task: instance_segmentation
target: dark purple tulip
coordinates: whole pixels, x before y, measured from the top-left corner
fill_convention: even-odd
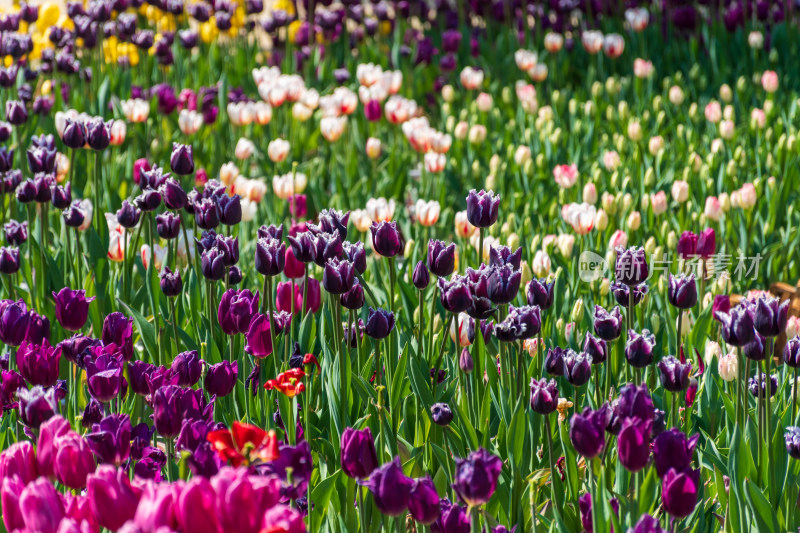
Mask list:
[[[528,283],[526,293],[528,305],[537,306],[542,310],[547,310],[553,305],[553,291],[556,280],[548,281],[546,277],[539,279],[533,279]]]
[[[679,238],[677,246],[677,252],[681,258],[686,259],[692,258],[696,255],[697,245],[697,235],[690,231],[684,231]]]
[[[86,215],[80,206],[80,202],[76,200],[66,209],[61,213],[65,224],[67,227],[78,228],[84,223]]]
[[[169,212],[165,212],[160,214],[156,215],[156,223],[157,233],[160,238],[167,240],[177,238],[180,233],[181,223],[179,215]]]
[[[65,122],[64,132],[63,130],[62,140],[67,147],[74,149],[78,149],[84,147],[87,141],[87,133],[85,125],[79,121],[74,121],[68,118]]]
[[[511,306],[508,314],[504,321],[494,326],[494,333],[497,338],[504,342],[510,342],[532,338],[539,332],[541,324],[540,312],[538,307],[525,306],[517,308]]]
[[[57,401],[55,395],[56,393],[54,388],[45,389],[40,386],[34,386],[29,390],[22,388],[17,390],[18,399],[19,419],[27,426],[34,429],[38,429],[40,425],[54,415],[57,410]]]
[[[92,432],[85,437],[91,449],[101,463],[107,463],[119,466],[126,462],[130,453],[132,428],[129,416],[125,414],[108,415],[92,427]]]
[[[654,357],[653,350],[655,346],[655,337],[649,330],[645,329],[639,334],[633,330],[629,330],[628,335],[628,339],[625,346],[625,356],[629,364],[637,368],[644,368],[653,362]]]
[[[800,459],[800,427],[791,426],[786,428],[785,441],[786,450],[790,456],[796,459]]]
[[[238,333],[246,333],[249,328],[250,322],[258,309],[259,297],[259,291],[254,295],[247,289],[242,290],[230,289],[224,293],[219,305],[218,312],[218,320],[224,333],[228,335],[234,335]]]
[[[204,250],[201,255],[201,270],[205,278],[214,281],[221,280],[225,275],[227,270],[225,263],[225,254],[215,247],[208,250]]]
[[[51,186],[51,201],[54,207],[62,210],[68,207],[72,201],[71,188],[71,184],[67,183],[65,187],[54,185]]]
[[[431,239],[428,244],[428,251],[427,260],[430,271],[438,277],[444,277],[449,276],[453,272],[455,265],[455,244],[451,243],[448,245],[442,241]]]
[[[366,428],[362,430],[357,430],[348,427],[344,431],[341,437],[340,450],[341,448],[341,462],[342,470],[348,477],[362,479],[369,477],[378,466],[378,460],[372,434],[370,428]]]
[[[283,225],[271,225],[269,226],[263,225],[257,229],[257,238],[264,238],[282,240],[283,236]]]
[[[655,416],[655,410],[649,393],[645,385],[637,386],[633,384],[628,384],[621,387],[619,398],[612,405],[612,416],[607,429],[611,434],[618,434],[621,428],[623,421],[628,418],[635,418],[648,421],[653,421]]]
[[[28,114],[23,101],[18,100],[7,100],[5,108],[7,122],[15,126],[19,126],[27,122]]]
[[[245,351],[257,358],[262,358],[270,355],[273,351],[272,340],[270,336],[270,321],[268,315],[257,313],[251,321],[247,332],[245,336],[247,343],[245,347]],[[275,320],[273,317],[273,327],[275,327]]]
[[[559,395],[557,386],[555,380],[549,380],[543,379],[539,381],[532,378],[530,384],[531,393],[530,396],[530,404],[532,409],[538,414],[547,415],[555,411],[558,404]]]
[[[751,341],[744,345],[741,352],[744,352],[745,357],[754,361],[762,361],[767,357],[766,344],[766,339],[757,332]]]
[[[591,359],[593,365],[604,363],[608,357],[608,347],[605,340],[600,339],[587,332],[584,341],[583,350]]]
[[[4,173],[12,169],[14,165],[14,149],[8,148],[4,146],[0,148],[0,172]]]
[[[429,271],[423,261],[419,261],[415,267],[412,276],[412,282],[418,290],[424,290],[428,286],[430,279]]]
[[[564,372],[564,355],[568,352],[573,350],[567,348],[566,350],[556,346],[549,349],[546,355],[544,365],[545,371],[549,374],[555,376],[562,376]]]
[[[756,331],[764,337],[775,337],[785,330],[788,316],[788,311],[790,300],[786,299],[782,303],[776,298],[761,297],[756,300],[754,314],[754,326]]]
[[[492,246],[490,249],[490,266],[497,267],[505,265],[510,265],[515,270],[519,270],[521,263],[522,248],[517,248],[517,250],[512,252],[510,248],[506,246]]]
[[[678,392],[686,390],[689,384],[689,379],[692,367],[691,363],[682,364],[675,356],[667,356],[656,364],[659,374],[661,384],[667,390],[671,392]]]
[[[207,373],[204,379],[204,387],[208,394],[223,398],[232,392],[237,380],[238,372],[238,362],[223,361],[217,364],[209,366]]]
[[[165,296],[170,297],[178,296],[182,290],[182,279],[179,271],[172,272],[169,268],[165,266],[162,271],[160,277],[160,287]]]
[[[0,120],[0,142],[6,142],[11,137],[12,133],[12,125],[5,121]]]
[[[134,227],[138,224],[141,217],[141,210],[127,200],[124,200],[120,209],[117,211],[116,216],[118,223],[125,228],[130,229]]]
[[[597,336],[606,341],[613,341],[617,339],[621,332],[622,319],[620,309],[617,305],[610,313],[600,306],[595,305],[594,318],[594,331]]]
[[[665,474],[662,480],[662,503],[665,510],[673,517],[679,519],[689,516],[694,510],[697,504],[698,493],[701,485],[700,474],[700,470],[688,468],[682,471],[671,469]]]
[[[329,260],[334,259],[339,259],[344,255],[342,242],[338,233],[319,233],[314,237],[313,259],[314,263],[321,267],[325,267]]]
[[[313,234],[326,233],[337,233],[342,241],[346,240],[347,236],[347,228],[350,212],[343,213],[332,209],[324,209],[319,213],[318,220],[318,224],[308,224],[308,228]]]
[[[673,276],[671,273],[669,277],[668,298],[670,304],[679,309],[690,309],[696,305],[698,296],[696,282],[694,274],[687,276],[684,273],[679,276]]]
[[[439,518],[440,512],[440,507],[439,498],[434,485],[430,477],[415,479],[410,492],[408,505],[409,511],[413,519],[420,523],[427,525],[431,524]]]
[[[790,367],[795,368],[800,367],[800,337],[797,336],[788,340],[784,348],[783,355],[784,362]]]
[[[32,179],[26,179],[25,181],[20,183],[16,190],[16,197],[18,202],[25,204],[35,201],[37,190],[35,183]]]
[[[466,278],[461,276],[454,276],[449,281],[444,278],[438,278],[438,284],[440,295],[441,303],[446,310],[452,313],[459,313],[465,311],[470,307],[472,298],[471,292]]]
[[[16,363],[19,371],[26,381],[32,385],[39,385],[45,387],[50,387],[55,384],[58,377],[60,353],[47,343],[36,345],[27,342],[23,342],[19,347],[16,353]]]
[[[448,499],[443,499],[439,501],[441,513],[439,518],[431,526],[432,533],[470,533],[471,529],[470,516],[463,507],[452,504]]]
[[[630,472],[637,472],[645,467],[649,459],[650,453],[650,441],[652,425],[652,421],[633,418],[626,418],[623,422],[618,437],[618,457],[622,465]]]
[[[323,270],[323,286],[328,293],[333,294],[343,294],[349,291],[353,286],[355,275],[353,264],[346,260],[340,260],[337,258],[331,258],[326,263]]]
[[[643,248],[639,247],[624,248],[620,247],[616,248],[617,256],[615,267],[615,276],[616,280],[630,287],[634,287],[640,285],[647,279],[649,272],[649,268],[647,263],[646,254]]]
[[[217,227],[220,224],[217,207],[214,201],[208,198],[204,198],[194,204],[194,209],[195,221],[200,228],[206,230],[211,230]]]
[[[255,264],[256,269],[261,275],[273,277],[278,275],[284,270],[285,262],[286,246],[277,239],[260,237],[256,243]]]
[[[466,281],[471,295],[469,307],[466,311],[471,317],[477,320],[484,320],[492,316],[495,310],[491,301],[488,296],[488,278],[490,269],[482,264],[478,270],[470,268],[466,269],[466,275],[459,278]]]
[[[131,389],[134,393],[142,396],[146,396],[150,394],[150,388],[148,384],[148,378],[151,377],[156,370],[156,366],[142,361],[130,361],[127,366]],[[163,369],[165,367],[159,367]]]
[[[494,267],[490,269],[487,281],[487,291],[488,297],[494,304],[506,304],[512,302],[519,291],[521,280],[521,271],[512,269],[514,268],[507,264],[500,267]]]
[[[563,364],[564,376],[571,385],[578,387],[587,383],[591,377],[591,358],[587,354],[574,352],[573,350],[567,350],[563,356]]]
[[[178,143],[173,143],[172,152],[170,158],[170,168],[175,174],[183,176],[190,175],[194,172],[195,167],[193,157],[191,145],[187,145]]]
[[[459,30],[452,29],[450,30],[446,30],[442,35],[442,48],[444,52],[457,52],[462,39],[462,35]]]
[[[365,302],[364,290],[362,285],[356,280],[353,284],[352,288],[340,296],[340,301],[341,305],[350,310],[357,310],[362,308]]]
[[[488,502],[495,491],[498,479],[502,469],[502,460],[480,447],[477,451],[473,452],[465,459],[456,460],[453,488],[458,496],[471,507],[479,506]]]
[[[729,295],[718,295],[714,297],[712,308],[712,315],[716,316],[717,311],[729,313],[731,308],[730,297]]]
[[[707,259],[714,255],[716,249],[715,230],[712,228],[708,228],[697,234],[696,255],[704,259]]]
[[[632,289],[633,293],[633,302],[634,306],[639,304],[647,293],[649,288],[644,283],[635,287],[630,287],[618,281],[613,281],[610,286],[610,289],[617,303],[621,306],[627,309],[629,306],[629,295]]]
[[[29,325],[25,340],[31,343],[39,345],[45,342],[49,343],[51,330],[49,319],[45,315],[40,315],[34,311],[30,310],[29,313]]]
[[[382,513],[389,516],[400,516],[408,507],[410,493],[414,483],[412,479],[404,475],[399,458],[395,457],[392,461],[374,470],[365,484],[369,489],[373,496],[375,504]]]
[[[471,189],[466,199],[467,207],[467,220],[474,226],[481,228],[486,228],[491,226],[497,221],[500,199],[501,198],[492,191],[478,191]]]
[[[183,389],[174,385],[169,385],[157,389],[153,397],[153,414],[154,426],[160,435],[168,438],[175,437],[180,432],[182,420],[180,403],[182,399]]]
[[[232,226],[240,223],[242,219],[241,199],[239,195],[237,194],[232,196],[222,195],[216,197],[216,203],[219,221],[223,224],[228,226]]]
[[[603,450],[605,443],[605,429],[610,418],[611,413],[607,403],[600,407],[600,409],[593,411],[587,407],[581,414],[574,414],[571,419],[570,424],[570,439],[577,453],[588,459],[591,459],[599,455]]]
[[[110,129],[113,121],[104,122],[101,118],[96,118],[88,121],[86,125],[86,132],[87,142],[92,150],[103,150],[109,146],[111,134]]]
[[[773,374],[767,380],[767,375],[763,373],[758,373],[753,377],[748,380],[748,389],[753,396],[759,399],[764,400],[767,396],[767,392],[768,392],[770,398],[774,396],[778,388],[778,381],[777,376]],[[768,381],[769,383],[769,391],[767,391],[767,386]]]
[[[579,507],[581,522],[585,532],[589,533],[593,533],[592,514],[592,501],[591,494],[585,492],[579,499]],[[619,514],[619,501],[615,498],[611,498],[609,502],[614,513],[617,515]],[[501,533],[499,530],[495,530],[491,533]],[[633,533],[633,530],[628,530],[629,533]]]
[[[715,313],[715,318],[721,323],[721,327],[720,331],[723,339],[729,345],[741,347],[746,345],[755,337],[754,322],[754,313],[745,305],[739,305],[731,309],[730,313],[726,313],[719,311]]]
[[[388,336],[394,328],[395,324],[395,317],[393,313],[384,309],[374,309],[370,307],[367,320],[365,326],[365,332],[369,337],[380,340]]]
[[[437,425],[446,426],[450,424],[454,417],[453,413],[449,406],[445,403],[436,403],[431,406],[431,418]]]
[[[366,262],[366,254],[363,243],[359,241],[352,243],[345,241],[343,244],[343,251],[348,260],[353,263],[356,271],[359,275],[363,275],[366,270],[367,265]]]
[[[20,388],[26,389],[25,379],[20,374],[14,371],[2,370],[0,373],[0,406],[4,411],[15,409],[18,405],[16,394]]]
[[[160,194],[157,190],[147,189],[135,198],[134,199],[134,205],[141,210],[147,212],[154,211],[160,206],[162,199]]]
[[[159,191],[168,209],[175,210],[179,210],[185,207],[188,201],[188,196],[176,179],[169,176],[159,188]]]
[[[365,330],[365,325],[362,319],[357,320],[359,321],[344,325],[344,336],[346,345],[352,348],[358,347],[358,344],[363,341]]]
[[[309,263],[314,261],[316,240],[314,235],[310,232],[307,231],[296,234],[298,235],[288,237],[293,255],[294,255],[295,259],[303,263]],[[322,247],[324,254],[324,240]]]
[[[99,346],[91,349],[93,356],[86,359],[86,368],[88,387],[90,395],[102,403],[106,403],[119,396],[124,396],[127,388],[127,383],[123,375],[124,364],[118,356],[115,345],[110,345],[104,348]]]
[[[16,273],[20,267],[20,255],[18,247],[0,247],[0,273],[8,275]]]
[[[13,246],[19,246],[28,240],[28,228],[27,221],[20,223],[14,220],[12,220],[4,225],[4,229],[5,237],[8,243]]]
[[[75,290],[65,287],[57,293],[53,292],[53,296],[55,300],[56,314],[57,321],[65,329],[71,331],[78,331],[84,326],[88,317],[88,313],[89,303],[96,299],[94,297],[86,298],[84,290]]]
[[[468,348],[465,347],[461,352],[459,359],[459,367],[462,372],[469,373],[473,370],[474,366],[474,362],[471,354]]]
[[[30,315],[24,302],[21,299],[15,302],[11,300],[0,300],[0,341],[9,346],[18,346],[23,342],[27,335],[30,323]]]
[[[130,361],[133,357],[132,325],[133,319],[127,317],[120,312],[113,312],[107,316],[104,320],[102,332],[102,340],[104,345],[114,344],[121,350],[125,361]]]
[[[662,477],[671,469],[682,471],[690,467],[693,454],[699,438],[699,433],[687,439],[686,435],[676,428],[662,432],[655,438],[653,447],[654,463],[658,476]]]
[[[390,258],[403,253],[404,241],[395,221],[390,222],[382,221],[380,222],[373,222],[370,228],[372,239],[373,248],[375,252],[384,257]]]
[[[239,262],[239,243],[238,238],[228,237],[221,235],[216,235],[213,246],[222,252],[226,267],[227,266],[232,266]]]
[[[178,376],[177,385],[183,387],[190,387],[197,383],[201,377],[202,367],[203,364],[196,349],[180,353],[173,359],[171,366],[171,370]]]
[[[33,174],[43,173],[52,174],[55,170],[55,161],[56,153],[55,149],[49,149],[45,147],[29,148],[26,153],[26,156],[30,172]]]

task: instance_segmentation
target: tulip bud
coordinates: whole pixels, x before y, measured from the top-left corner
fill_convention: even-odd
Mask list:
[[[469,349],[466,347],[462,349],[459,359],[459,367],[464,373],[469,373],[473,370],[474,366],[474,362]]]
[[[605,231],[608,226],[609,220],[608,216],[604,209],[600,209],[597,213],[595,217],[595,226],[598,231]]]
[[[578,298],[575,302],[572,309],[571,316],[571,320],[575,322],[580,322],[583,316],[583,308],[584,306],[582,298]]]
[[[601,296],[606,296],[609,294],[610,288],[610,282],[609,278],[603,278],[600,283],[599,292]]]
[[[660,329],[660,316],[656,314],[651,317],[650,323],[651,321],[651,329],[654,335],[657,335]]]

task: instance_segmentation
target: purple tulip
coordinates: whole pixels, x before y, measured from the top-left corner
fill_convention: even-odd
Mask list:
[[[687,439],[686,435],[676,428],[662,432],[655,438],[653,447],[654,463],[658,476],[662,477],[671,469],[682,471],[690,467],[693,453],[699,438],[699,433]]]
[[[591,494],[585,492],[579,499],[579,507],[581,522],[585,533],[593,533],[592,506],[592,499]],[[609,502],[614,513],[617,515],[619,514],[619,501],[615,498],[611,498]],[[497,533],[496,531],[492,533]]]
[[[477,451],[473,452],[465,459],[456,460],[453,488],[460,498],[471,507],[479,506],[488,502],[495,491],[498,479],[502,469],[502,462],[499,457],[491,454],[480,447]]]
[[[469,515],[463,507],[452,504],[449,500],[443,499],[440,502],[440,516],[431,526],[432,533],[470,533],[471,529],[471,524]]]
[[[604,404],[600,409],[593,411],[587,407],[582,413],[573,415],[570,424],[570,439],[576,451],[585,458],[591,459],[599,455],[603,450],[605,443],[605,429],[610,419],[611,413],[608,404]]]
[[[346,428],[342,434],[340,446],[341,452],[341,462],[342,470],[348,477],[362,479],[368,478],[379,465],[373,437],[369,427],[362,430],[356,430],[352,428]]]
[[[89,446],[100,462],[113,464],[118,466],[127,461],[130,451],[132,426],[128,415],[122,414],[106,416],[99,423],[94,425],[92,432],[86,435]]]
[[[91,356],[86,358],[86,369],[89,393],[96,399],[102,403],[106,403],[119,396],[124,396],[127,391],[127,382],[123,375],[124,362],[122,360],[122,354],[115,345],[111,344],[107,346],[95,346],[90,349]]]
[[[782,303],[776,298],[761,297],[756,300],[754,314],[754,326],[757,332],[765,337],[775,337],[785,330],[788,317],[788,311],[790,300],[786,299]]]
[[[170,168],[175,174],[183,176],[190,175],[194,172],[195,167],[193,157],[191,145],[186,145],[178,143],[173,143],[172,152],[170,158]]]
[[[0,494],[0,500],[3,510],[3,522],[7,531],[21,531],[25,530],[25,521],[20,510],[19,502],[21,494],[25,488],[25,483],[17,476],[3,477]]]
[[[171,369],[178,376],[177,385],[183,387],[190,387],[199,381],[202,371],[202,362],[196,349],[180,353],[172,360]]]
[[[419,261],[415,267],[412,276],[412,282],[418,290],[424,290],[428,285],[430,281],[430,275],[428,269],[423,261]]]
[[[692,367],[691,363],[682,364],[675,356],[667,356],[656,364],[659,374],[661,384],[667,390],[671,392],[679,392],[685,390],[689,384],[689,379]]]
[[[269,356],[273,351],[273,347],[270,332],[270,322],[269,318],[266,314],[256,313],[251,321],[247,332],[245,336],[247,343],[245,347],[245,351],[257,358],[263,358]]]
[[[442,241],[431,239],[428,244],[428,248],[427,257],[428,267],[432,273],[439,277],[444,277],[449,276],[453,272],[455,265],[455,244],[450,242],[449,246]]]
[[[618,437],[618,457],[621,465],[631,472],[637,472],[645,467],[649,459],[650,453],[650,441],[652,425],[652,421],[635,418],[626,418],[623,422]]]
[[[74,121],[71,119],[67,118],[65,122],[64,132],[63,130],[62,140],[67,147],[74,149],[78,149],[84,147],[86,144],[86,139],[87,133],[85,125],[79,121]]]
[[[494,304],[506,304],[512,302],[519,291],[521,279],[521,271],[515,270],[509,263],[499,267],[492,267],[489,271],[487,282],[487,291],[488,297]]]
[[[746,305],[739,305],[731,309],[730,313],[726,313],[721,311],[716,312],[714,316],[721,324],[720,332],[724,341],[729,345],[741,347],[749,343],[755,337],[754,322],[754,314],[750,308]]]
[[[508,246],[492,246],[490,249],[490,261],[489,266],[494,267],[499,267],[505,265],[510,265],[515,270],[519,270],[521,265],[522,248],[520,246],[516,251],[512,251]]]
[[[204,388],[210,394],[219,397],[224,397],[232,392],[237,380],[238,372],[238,362],[223,361],[209,367],[204,380]]]
[[[790,367],[795,368],[800,367],[800,337],[797,336],[788,340],[784,348],[783,355],[784,362]]]
[[[20,253],[18,248],[14,247],[0,247],[0,273],[10,275],[19,271],[21,265],[20,262]]]
[[[688,468],[682,471],[672,468],[666,473],[662,479],[662,503],[666,511],[673,517],[679,519],[689,516],[694,510],[696,506],[698,494],[700,487],[700,470]]]
[[[355,276],[355,272],[353,264],[346,260],[340,260],[337,258],[331,258],[326,263],[323,270],[323,286],[328,293],[333,294],[343,294],[349,291],[353,286]]]
[[[714,255],[716,249],[715,230],[712,228],[707,228],[697,235],[697,240],[695,254],[701,258],[707,259]]]
[[[217,208],[219,221],[223,224],[228,226],[232,226],[240,223],[242,219],[241,197],[237,194],[230,196],[224,194],[216,197],[216,206]]]
[[[169,268],[165,266],[160,275],[160,287],[165,296],[169,297],[173,297],[177,296],[181,293],[183,286],[181,275],[179,271],[172,272]]]
[[[88,317],[88,313],[89,303],[96,299],[94,297],[86,298],[84,290],[75,290],[65,287],[58,292],[53,294],[55,300],[56,314],[56,319],[63,328],[70,331],[79,331],[84,325]]]
[[[800,427],[791,426],[786,428],[786,432],[784,436],[785,440],[785,446],[788,454],[795,459],[800,459]]]
[[[359,241],[352,243],[345,241],[343,244],[343,251],[348,260],[352,262],[356,271],[359,275],[363,275],[366,270],[367,265],[366,262],[366,254],[363,243]]]
[[[584,341],[583,350],[591,359],[592,364],[595,365],[603,363],[608,359],[608,347],[605,340],[600,339],[587,332]]]
[[[20,372],[27,382],[33,385],[40,385],[44,387],[49,387],[55,384],[58,378],[59,366],[60,352],[58,352],[46,342],[38,345],[27,342],[23,342],[18,349],[16,353],[16,362]]]
[[[0,479],[17,478],[21,480],[23,484],[27,484],[34,480],[40,475],[47,475],[48,471],[38,471],[36,453],[30,441],[21,441],[11,445],[0,454]]]
[[[467,207],[467,220],[474,226],[480,228],[486,228],[491,226],[497,221],[500,199],[501,198],[492,191],[477,191],[474,189],[470,190],[466,199]]]
[[[86,124],[86,140],[91,149],[98,151],[106,149],[110,145],[111,131],[111,126],[113,121],[104,122],[100,117],[95,119],[90,119]]]
[[[547,310],[553,305],[553,292],[555,281],[549,281],[545,278],[540,279],[534,279],[529,282],[527,286],[526,296],[528,305],[537,306],[542,310]]]
[[[690,231],[684,231],[680,236],[677,245],[677,254],[683,259],[690,259],[696,255],[697,245],[697,235]]]
[[[436,403],[431,406],[431,418],[437,425],[444,426],[448,426],[452,422],[454,415],[449,406],[445,403]]]
[[[670,304],[679,309],[689,309],[695,306],[697,302],[697,287],[694,274],[687,276],[684,273],[679,276],[673,276],[671,273],[669,277],[668,298]]]
[[[633,306],[638,305],[643,300],[644,296],[648,293],[648,289],[647,285],[643,283],[634,287],[630,287],[618,281],[613,281],[610,286],[610,290],[614,296],[617,303],[627,309],[629,306],[630,293],[633,292]]]
[[[382,221],[380,222],[373,222],[370,228],[372,239],[373,248],[375,252],[384,257],[391,258],[403,253],[404,241],[395,221],[390,222]]]
[[[556,410],[558,403],[559,395],[557,386],[555,380],[548,380],[543,379],[538,381],[532,377],[530,384],[530,405],[534,412],[544,415],[548,415]]]
[[[343,247],[342,242],[338,233],[319,233],[313,239],[313,262],[321,267],[325,267],[329,260],[334,259],[340,259],[343,255]]]
[[[413,480],[404,475],[399,458],[396,457],[390,462],[374,470],[364,485],[368,487],[373,496],[375,504],[382,513],[389,516],[398,516],[405,512],[408,507],[411,490],[413,486]]]
[[[347,237],[347,229],[350,212],[343,213],[333,209],[324,209],[319,213],[318,220],[318,224],[309,224],[307,228],[315,234],[324,233],[337,233],[341,241],[345,241]]]
[[[365,330],[367,335],[374,339],[382,339],[388,336],[394,328],[395,324],[395,318],[392,312],[382,309],[377,309],[369,308],[368,317],[365,326]]]
[[[409,511],[413,519],[422,524],[429,525],[436,521],[439,517],[440,513],[440,507],[439,498],[434,485],[430,477],[415,479],[410,492],[408,505]]]
[[[352,310],[356,310],[360,309],[364,306],[365,302],[364,290],[362,285],[358,281],[354,281],[352,288],[340,296],[340,302],[343,307]]]
[[[591,377],[591,357],[584,353],[578,353],[572,350],[567,350],[563,355],[563,368],[564,376],[571,385],[578,387],[587,383]]]
[[[756,373],[756,375],[748,380],[748,389],[751,394],[758,399],[763,400],[769,395],[770,398],[774,396],[778,388],[778,379],[775,374],[768,376],[763,372],[761,373]],[[767,389],[769,384],[769,391]]]
[[[506,342],[510,342],[532,338],[540,331],[541,319],[539,308],[528,306],[516,307],[510,306],[508,314],[504,321],[494,326],[494,335],[501,341]]]
[[[21,388],[17,391],[18,399],[19,419],[27,426],[34,429],[38,429],[42,424],[56,413],[57,409],[57,402],[54,388],[45,389],[40,386],[35,386],[28,390]]]
[[[438,284],[442,306],[448,311],[455,314],[465,311],[470,307],[472,298],[470,289],[467,278],[462,276],[453,276],[450,281],[440,277],[438,280]]]
[[[628,335],[628,339],[625,346],[625,356],[630,365],[636,368],[644,368],[653,362],[654,355],[653,350],[655,346],[655,337],[648,329],[643,329],[641,334],[629,329]]]
[[[19,346],[26,338],[30,324],[30,315],[23,300],[21,299],[15,302],[11,300],[0,300],[0,340],[5,344],[12,346]]]
[[[295,259],[303,263],[309,263],[314,261],[315,245],[315,236],[310,232],[301,232],[294,236],[289,235],[288,239],[290,243],[292,252]]]
[[[255,264],[256,269],[260,274],[271,277],[279,275],[284,270],[285,264],[286,246],[277,239],[271,238],[260,237],[256,243]]]
[[[106,316],[104,320],[102,332],[102,340],[105,345],[114,344],[121,349],[124,361],[130,361],[133,357],[132,325],[133,319],[127,317],[120,312],[114,312]]]
[[[19,246],[26,242],[28,238],[28,225],[26,220],[21,223],[14,220],[12,220],[4,225],[4,229],[5,237],[9,244],[13,246]]]
[[[224,293],[219,305],[218,312],[218,321],[224,333],[228,335],[234,335],[238,333],[247,333],[251,320],[258,310],[259,298],[259,291],[254,295],[247,289],[242,290],[230,289]]]
[[[666,530],[662,529],[658,520],[648,514],[644,514],[639,520],[631,531],[631,533],[667,533]]]
[[[615,274],[616,280],[630,287],[634,287],[640,285],[647,279],[649,272],[646,256],[644,249],[640,247],[636,247],[626,248],[619,247],[616,249],[617,257],[615,267]]]

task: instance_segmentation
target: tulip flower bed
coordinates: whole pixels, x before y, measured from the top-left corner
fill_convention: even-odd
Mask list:
[[[798,136],[800,85],[795,73],[800,36],[785,2],[647,3],[626,10],[615,2],[476,1],[456,2],[273,1],[92,0],[68,3],[23,4],[0,16],[0,219],[4,232],[0,249],[0,500],[5,531],[36,533],[139,533],[460,532],[789,531],[800,529],[800,438],[796,383],[800,359],[800,319],[764,288],[800,277]]]

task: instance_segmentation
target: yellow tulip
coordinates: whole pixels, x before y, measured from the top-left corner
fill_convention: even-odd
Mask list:
[[[58,2],[47,1],[40,6],[39,13],[39,18],[36,24],[43,28],[48,28],[56,24],[59,20],[61,16],[61,10]]]

